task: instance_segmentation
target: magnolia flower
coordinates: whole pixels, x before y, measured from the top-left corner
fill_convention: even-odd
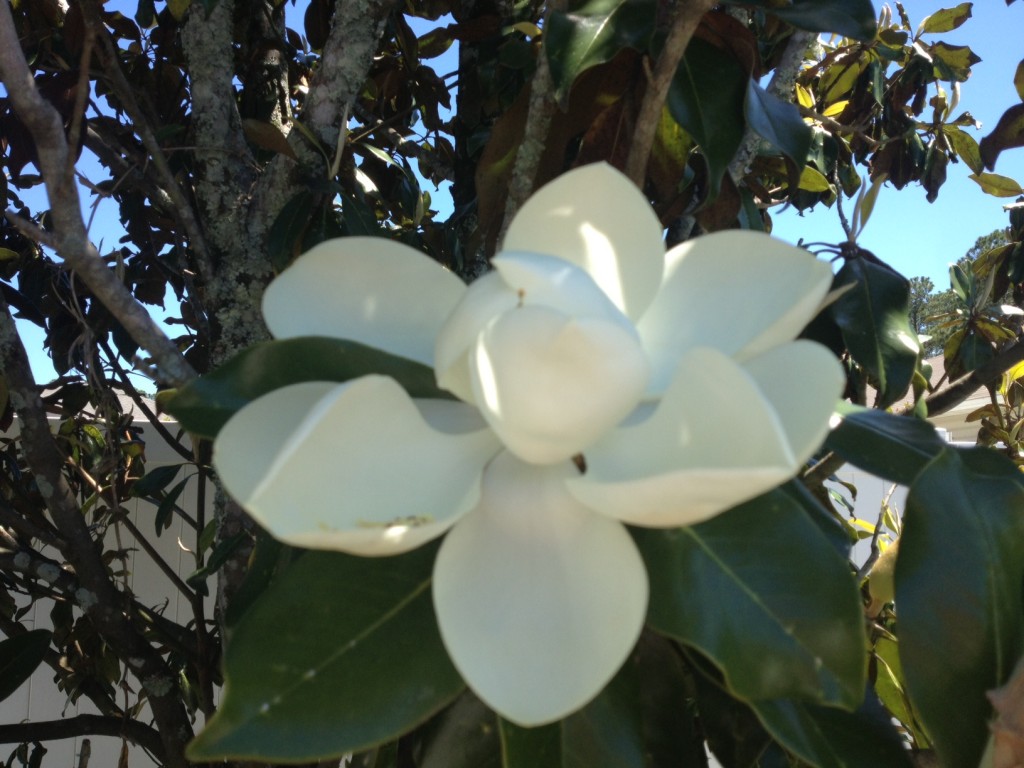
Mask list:
[[[303,256],[268,288],[262,309],[275,337],[326,335],[350,339],[434,366],[438,384],[459,400],[412,399],[393,379],[371,374],[345,383],[305,383],[278,389],[241,409],[215,441],[215,465],[227,489],[274,536],[293,545],[373,556],[405,552],[447,532],[434,567],[433,598],[443,642],[468,685],[495,710],[518,725],[534,726],[561,719],[597,695],[631,653],[645,620],[648,590],[645,566],[623,523],[655,527],[687,526],[709,518],[791,479],[822,441],[844,378],[837,360],[821,345],[792,339],[815,314],[832,280],[829,267],[801,250],[757,233],[733,231],[703,236],[664,253],[661,228],[646,200],[626,178],[606,165],[591,165],[564,175],[535,194],[514,217],[492,271],[469,286],[420,252],[384,239],[355,237],[324,242]]]

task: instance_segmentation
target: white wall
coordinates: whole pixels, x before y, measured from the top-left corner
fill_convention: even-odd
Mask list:
[[[84,714],[100,714],[84,695],[75,705],[69,703],[66,695],[55,685],[53,672],[45,663],[35,673],[32,678],[10,697],[0,703],[0,723],[16,723],[24,720],[44,721]],[[127,563],[127,584],[139,601],[183,626],[193,619],[191,606],[148,555],[139,548],[133,536],[122,526],[119,533],[122,546],[130,551]],[[178,543],[194,549],[197,536],[192,528],[178,517],[157,538],[154,524],[156,507],[142,500],[130,499],[124,505],[130,512],[129,519],[183,580],[194,570],[194,559]],[[146,446],[146,471],[161,465],[182,463],[183,459],[171,450],[148,423],[139,423]],[[45,742],[48,751],[42,763],[47,768],[77,768],[83,738]],[[123,744],[118,737],[90,737],[90,768],[116,768]],[[49,613],[53,603],[49,600],[40,600],[22,621],[29,628],[51,629]],[[193,513],[196,508],[198,478],[193,478],[179,499],[179,506]],[[132,768],[147,768],[156,764],[140,749],[131,746],[128,765]],[[138,681],[129,676],[127,681],[134,691],[126,694],[130,706],[138,700]],[[0,765],[5,761],[17,745],[0,745]],[[113,528],[107,531],[108,546],[117,546]],[[125,707],[125,695],[119,694],[117,704]],[[190,468],[184,467],[175,480],[182,479]],[[211,612],[212,600],[207,599],[207,617]],[[61,559],[58,553],[46,552],[49,557]],[[209,486],[207,499],[212,498],[213,489]]]

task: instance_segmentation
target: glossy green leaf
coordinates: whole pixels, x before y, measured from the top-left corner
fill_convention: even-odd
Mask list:
[[[436,544],[395,558],[360,558],[334,553],[307,552],[271,587],[234,628],[225,653],[225,689],[219,710],[188,749],[190,759],[202,762],[225,759],[308,762],[367,748],[391,739],[422,722],[454,700],[464,686],[441,643],[429,591]]]
[[[1004,150],[1024,146],[1024,103],[1009,107],[1000,118],[994,130],[982,139],[979,145],[982,159],[988,169],[994,169],[999,154]],[[1016,182],[994,174],[979,174],[971,177],[980,184],[987,193],[999,196],[1014,196],[1022,193],[1020,185]]]
[[[49,648],[52,633],[46,630],[39,629],[28,631],[20,635],[0,640],[0,701],[11,695],[25,682],[29,679],[37,667],[42,663]]]
[[[267,251],[271,264],[279,273],[302,251],[303,237],[308,226],[317,197],[314,193],[308,190],[302,190],[294,195],[281,209],[271,226],[267,238]]]
[[[772,13],[796,27],[815,32],[833,32],[853,39],[869,42],[874,39],[876,31],[875,11],[870,0],[795,0],[790,4],[777,7],[779,4],[770,0],[727,0],[728,4],[752,5],[768,9]]]
[[[704,765],[704,740],[690,703],[691,697],[685,668],[677,651],[668,640],[653,633],[647,633],[642,636],[634,653],[601,694],[581,710],[558,723],[541,728],[523,729],[501,720],[502,768],[572,768],[614,766],[618,768],[669,768]]]
[[[836,276],[833,289],[849,288],[829,309],[854,360],[864,368],[877,383],[879,407],[886,407],[899,400],[908,391],[921,349],[908,319],[909,282],[894,270],[863,257],[849,259]]]
[[[954,7],[939,10],[924,19],[919,26],[920,33],[939,33],[951,31],[962,25],[968,19],[972,16],[973,2],[964,2]]]
[[[889,716],[871,693],[863,704],[854,712],[784,700],[751,702],[751,706],[768,732],[789,751],[818,768],[911,768],[912,763],[900,735],[890,721]]]
[[[132,485],[131,492],[134,497],[146,497],[153,496],[160,492],[174,480],[183,465],[178,464],[159,466],[149,471]]]
[[[498,718],[485,704],[468,689],[450,706],[408,738],[415,761],[416,768],[501,768],[502,760]]]
[[[854,708],[863,696],[866,657],[861,601],[845,558],[835,551],[796,500],[778,489],[697,526],[664,530],[639,529],[632,531],[647,564],[651,586],[649,621],[653,628],[701,651],[722,670],[730,690],[745,699],[794,698]]]
[[[806,162],[811,143],[812,130],[804,121],[796,105],[782,100],[759,86],[754,80],[750,79],[748,83],[745,104],[745,116],[750,127],[759,135],[794,161],[798,168],[802,168]]]
[[[993,451],[982,449],[960,452],[948,447],[927,466],[912,486],[908,497],[895,573],[896,607],[899,618],[900,657],[910,698],[946,768],[975,768],[986,744],[991,707],[985,692],[1006,682],[1024,647],[1024,476],[1011,462]]]
[[[670,87],[667,99],[668,109],[677,122],[697,141],[708,165],[710,187],[717,193],[722,177],[742,141],[745,129],[744,106],[749,78],[736,59],[723,50],[695,36],[690,42]]]
[[[543,39],[557,98],[564,99],[576,78],[589,67],[611,60],[623,47],[646,51],[653,33],[656,4],[648,0],[590,0],[570,12],[551,12]]]
[[[701,657],[688,651],[687,656],[695,666],[696,703],[712,750],[723,766],[730,768],[764,768],[768,766],[814,766],[818,768],[910,768],[911,763],[898,733],[877,701],[869,695],[854,712],[786,700],[746,702],[738,701],[723,690],[720,678]],[[773,754],[777,743],[786,749],[789,759]]]
[[[177,418],[185,430],[212,438],[233,414],[257,397],[290,384],[308,381],[329,381],[342,382],[373,373],[390,376],[399,382],[413,397],[432,398],[451,398],[449,394],[437,387],[432,369],[422,364],[352,341],[322,337],[303,337],[265,342],[240,353],[212,373],[198,378],[179,391],[165,403],[166,409]]]
[[[915,417],[897,415],[874,409],[856,409],[845,414],[842,421],[830,434],[826,440],[826,447],[860,469],[887,480],[909,486],[928,463],[944,449],[945,445],[931,424]]]
[[[563,768],[562,726],[558,723],[536,728],[523,728],[504,720],[500,720],[501,747],[502,753],[502,768]]]

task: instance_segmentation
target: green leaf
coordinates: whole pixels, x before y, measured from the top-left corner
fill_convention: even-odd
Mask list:
[[[647,563],[651,591],[648,623],[655,629],[700,650],[723,671],[730,690],[743,699],[796,698],[852,708],[859,704],[864,691],[866,654],[861,601],[845,558],[837,552],[792,496],[777,489],[700,525],[668,530],[639,529],[631,531]]]
[[[386,375],[396,379],[413,397],[450,399],[451,395],[437,387],[432,369],[422,364],[352,341],[322,337],[303,337],[265,342],[240,353],[214,372],[198,378],[179,391],[165,403],[166,409],[177,418],[186,430],[208,437],[214,437],[233,414],[259,396],[288,385],[308,381],[328,381],[343,382],[371,373]]]
[[[850,258],[836,276],[833,289],[851,287],[829,309],[854,360],[864,368],[878,384],[878,407],[886,407],[899,400],[908,391],[921,349],[908,319],[909,282],[892,269],[863,257]]]
[[[709,745],[722,764],[731,768],[764,768],[768,766],[814,766],[818,768],[910,768],[911,764],[900,735],[889,721],[887,714],[870,695],[854,712],[786,700],[745,702],[737,701],[722,689],[720,679],[704,660],[689,651],[687,655],[695,667],[693,678],[702,726],[706,729]],[[778,750],[772,739],[798,758],[772,754]]]
[[[672,116],[699,144],[708,166],[709,182],[713,193],[717,193],[722,178],[742,141],[745,128],[743,109],[749,79],[737,60],[726,52],[695,36],[690,42],[670,87],[667,99],[667,105]]]
[[[919,26],[919,33],[939,33],[951,31],[962,25],[972,14],[973,2],[964,2],[953,8],[939,10],[924,19]]]
[[[562,726],[557,723],[537,728],[523,728],[502,719],[500,723],[502,758],[502,768],[562,768],[564,764],[562,756]]]
[[[271,226],[267,238],[267,254],[274,268],[280,273],[302,250],[303,237],[309,224],[317,197],[314,193],[308,190],[304,190],[297,193],[283,206]]]
[[[573,82],[586,69],[611,60],[623,47],[646,51],[654,30],[655,3],[650,0],[590,0],[571,12],[552,12],[543,39],[557,99],[564,100]]]
[[[773,0],[726,0],[727,4],[751,5],[767,9],[771,13],[796,27],[814,32],[833,32],[854,39],[866,42],[872,41],[876,33],[876,23],[874,9],[870,0],[793,0],[792,4],[779,7]]]
[[[497,716],[468,689],[450,706],[410,736],[406,741],[413,741],[412,750],[416,756],[416,768],[502,768],[502,757]]]
[[[155,467],[132,485],[131,492],[134,497],[154,497],[173,481],[184,464],[183,463]]]
[[[565,768],[613,766],[617,768],[658,768],[662,766],[696,766],[704,764],[704,739],[692,710],[686,671],[678,652],[667,639],[651,633],[642,636],[634,653],[601,694],[581,710],[556,724],[540,728],[524,729],[501,720],[502,768]]]
[[[755,132],[794,161],[798,168],[802,168],[806,162],[811,143],[812,130],[804,121],[796,105],[782,100],[761,87],[751,78],[748,82],[745,104],[745,114],[747,122]]]
[[[975,768],[987,741],[991,706],[985,692],[1006,683],[1024,647],[1024,476],[1010,461],[986,448],[959,452],[948,447],[926,467],[909,491],[895,572],[896,607],[899,618],[900,657],[910,698],[946,768]]]
[[[1000,118],[993,132],[982,138],[979,146],[982,159],[989,170],[994,169],[995,163],[1002,150],[1024,146],[1024,104],[1018,104],[1010,107]],[[1021,194],[1021,188],[1017,183],[1007,179],[1009,184],[996,184],[996,180],[1004,180],[1004,177],[993,174],[979,174],[980,179],[974,177],[986,192],[998,196],[1008,196]],[[982,181],[987,177],[991,177],[991,184],[1007,191],[990,191]],[[1009,191],[1012,184],[1016,191]]]
[[[189,758],[196,761],[245,760],[307,762],[337,756],[385,742],[411,729],[454,700],[464,687],[440,640],[430,594],[430,579],[436,544],[399,557],[361,558],[334,553],[310,552],[301,557],[252,607],[233,630],[225,655],[225,690],[220,709],[188,749]]]
[[[887,480],[909,486],[925,466],[944,449],[945,444],[927,421],[910,416],[899,416],[875,409],[857,409],[845,414],[842,421],[830,434],[826,440],[826,447],[860,469]]]
[[[1021,60],[1018,64],[1016,68],[1013,82],[1016,90],[1021,100],[1024,101],[1024,60]]]
[[[769,733],[789,751],[818,768],[911,768],[912,764],[902,738],[890,721],[889,716],[871,693],[862,706],[854,712],[790,701],[751,702],[751,707]]]
[[[37,667],[42,663],[49,648],[52,633],[38,628],[7,639],[0,640],[0,701],[7,698],[29,679]]]

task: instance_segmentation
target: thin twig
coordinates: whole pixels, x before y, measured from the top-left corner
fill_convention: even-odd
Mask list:
[[[646,169],[669,88],[687,47],[703,16],[715,6],[715,0],[680,0],[677,4],[674,16],[664,46],[651,74],[637,117],[633,141],[626,164],[626,174],[642,189],[645,181]]]
[[[152,355],[164,378],[171,384],[182,385],[195,377],[195,373],[178,350],[115,274],[110,271],[89,239],[82,219],[79,195],[73,176],[68,178],[65,173],[71,154],[59,112],[39,93],[23,54],[8,3],[0,3],[0,74],[15,112],[33,136],[50,204],[56,238],[56,250],[87,285],[93,293],[138,343]]]

